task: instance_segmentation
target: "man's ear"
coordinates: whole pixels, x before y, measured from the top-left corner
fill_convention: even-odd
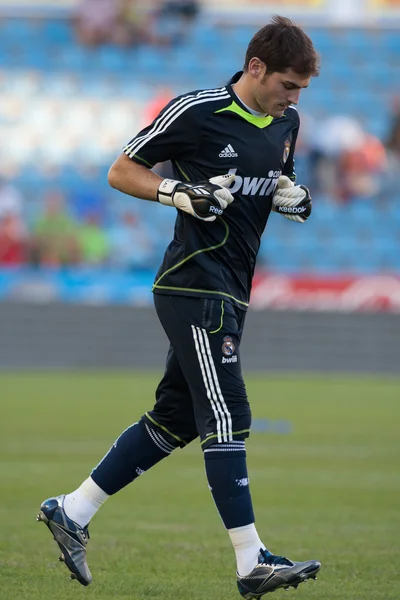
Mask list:
[[[253,57],[249,62],[248,68],[248,72],[249,72],[251,76],[257,79],[263,76],[266,71],[266,65],[259,58],[255,57]]]

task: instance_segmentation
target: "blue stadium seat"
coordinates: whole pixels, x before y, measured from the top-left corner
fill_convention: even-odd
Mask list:
[[[328,52],[333,49],[334,44],[326,28],[319,28],[315,29],[311,28],[307,28],[307,32],[313,41],[314,45],[318,52],[323,53]]]
[[[136,49],[133,56],[132,72],[138,71],[141,74],[146,73],[153,78],[156,77],[167,69],[167,62],[165,59],[164,53],[160,52],[157,48],[147,47],[143,47]]]
[[[190,44],[195,46],[197,48],[204,50],[211,47],[211,50],[213,50],[219,46],[221,39],[221,32],[217,28],[213,27],[206,26],[199,24],[191,30],[190,40]]]
[[[234,37],[235,43],[239,46],[246,48],[250,40],[258,29],[258,26],[244,25],[240,25],[235,28]]]
[[[108,71],[117,72],[126,72],[129,68],[129,54],[118,47],[111,45],[104,45],[99,48],[97,52],[98,58],[98,65],[100,69]]]
[[[398,53],[400,52],[400,38],[399,33],[397,29],[392,29],[394,30],[389,30],[385,31],[385,35],[382,38],[381,43],[383,47],[392,51]]]
[[[319,197],[313,197],[313,208],[312,219],[313,223],[319,224],[323,225],[327,227],[337,227],[337,223],[340,215],[341,210],[340,206],[335,203],[332,199],[326,199]],[[311,218],[310,221],[311,224]]]
[[[24,52],[20,59],[25,68],[32,69],[36,69],[41,71],[45,71],[49,70],[54,63],[54,59],[55,57],[53,53],[49,52],[47,48],[41,45],[35,45],[35,44],[30,47],[24,49]]]
[[[93,51],[89,51],[77,45],[65,45],[60,48],[58,68],[62,70],[69,70],[86,72],[89,70],[93,69],[93,60],[96,60],[97,53]]]
[[[346,214],[347,218],[352,219],[355,225],[360,224],[368,224],[372,225],[374,221],[375,215],[375,207],[372,201],[362,200],[353,200],[347,205],[346,210]]]
[[[187,52],[187,50],[183,48],[178,48],[168,52],[165,57],[166,59],[166,66],[171,72],[174,68],[184,76],[195,76],[205,70],[205,58],[204,51],[202,57],[195,53]]]
[[[318,275],[335,274],[340,271],[340,264],[336,253],[331,249],[326,249],[325,247],[325,251],[322,250],[313,254],[310,258],[310,265],[308,271],[313,274]]]
[[[53,43],[64,44],[72,44],[75,40],[73,28],[71,22],[67,19],[62,20],[46,20],[43,25],[43,33],[44,39]]]
[[[6,40],[11,43],[17,40],[25,44],[29,44],[34,40],[40,41],[40,28],[36,23],[29,19],[15,18],[5,18],[0,26],[0,35],[3,40]]]
[[[381,210],[389,222],[397,228],[397,231],[400,231],[400,196],[397,198],[392,198],[391,201],[383,205]]]

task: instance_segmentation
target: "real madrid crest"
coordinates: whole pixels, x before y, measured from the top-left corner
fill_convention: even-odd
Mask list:
[[[284,150],[283,155],[283,162],[286,163],[287,159],[288,159],[291,147],[291,140],[289,139],[288,138],[285,142]]]
[[[223,338],[222,351],[225,356],[232,356],[235,351],[235,346],[231,337],[227,336]]]

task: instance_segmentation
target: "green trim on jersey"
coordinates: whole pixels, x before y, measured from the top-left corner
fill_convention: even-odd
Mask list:
[[[222,299],[221,304],[221,317],[220,324],[219,328],[213,331],[209,332],[210,334],[214,334],[221,330],[221,329],[223,326],[224,308],[224,302]]]
[[[241,117],[251,124],[261,129],[266,127],[270,125],[273,121],[273,117],[271,116],[260,117],[247,112],[243,109],[233,100],[232,103],[227,107],[215,111],[215,115],[216,114],[226,111],[230,111],[233,112]]]
[[[133,153],[132,158],[137,158],[135,159],[139,160],[148,166],[148,167],[153,168],[154,165],[150,163],[138,155]]]
[[[207,442],[211,439],[216,438],[222,434],[214,434],[207,436],[200,444],[201,446]],[[234,432],[232,432],[232,437],[239,435],[245,434],[246,433],[250,433],[250,429],[245,429],[240,431]]]
[[[150,416],[148,412],[145,413],[146,418],[150,421],[155,425],[160,428],[175,439],[186,446],[188,443],[183,440],[176,435],[171,432],[165,427],[157,422]]]
[[[174,161],[174,163],[184,178],[188,181],[190,180],[189,176],[185,173],[177,161]]]
[[[217,294],[222,295],[233,300],[238,303],[247,307],[248,303],[239,300],[231,295],[221,291],[197,289],[180,287],[165,286],[159,285],[159,283],[163,277],[189,261],[190,259],[199,254],[215,250],[223,246],[226,242],[230,233],[228,224],[220,216],[219,218],[223,223],[226,229],[226,232],[223,240],[218,244],[212,246],[197,250],[175,265],[163,272],[153,285],[152,290],[159,289],[175,291],[187,291],[195,293]]]
[[[249,304],[236,298],[234,296],[221,291],[210,290],[202,289],[189,288],[168,286],[162,286],[154,284],[152,290],[152,291],[156,289],[163,290],[177,291],[184,292],[184,291],[202,294],[210,294],[221,295],[225,297],[233,300],[237,303],[247,307],[249,306]]]

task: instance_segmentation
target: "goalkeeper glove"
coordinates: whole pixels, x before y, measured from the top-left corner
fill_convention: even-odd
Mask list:
[[[286,176],[280,176],[278,180],[278,185],[273,197],[272,210],[281,214],[288,219],[301,223],[304,223],[311,214],[312,206],[311,197],[308,188],[302,185],[294,185],[292,181]]]
[[[227,174],[214,177],[207,181],[203,181],[194,183],[184,183],[179,181],[168,179],[164,179],[161,183],[158,189],[157,196],[158,201],[162,204],[175,207],[201,220],[209,222],[214,221],[217,216],[221,216],[226,208],[234,199],[227,187],[235,180],[235,174]]]

